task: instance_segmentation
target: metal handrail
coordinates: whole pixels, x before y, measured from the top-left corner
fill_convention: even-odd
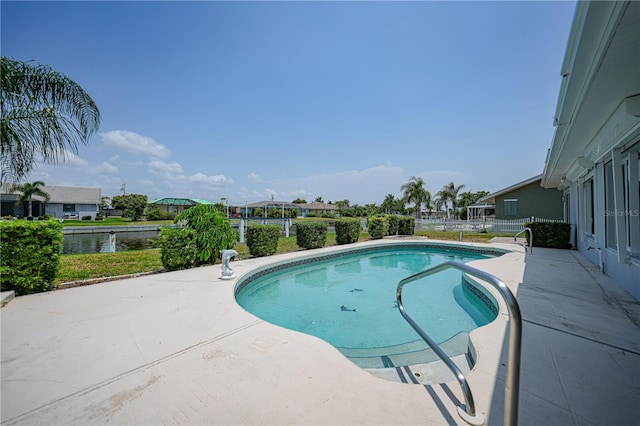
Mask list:
[[[533,231],[528,227],[525,228],[514,235],[514,242],[517,242],[517,236],[526,231],[528,231],[530,236],[529,243],[530,254],[532,254],[533,242]]]
[[[519,385],[522,332],[522,319],[520,309],[515,297],[508,287],[498,278],[488,273],[484,272],[462,263],[453,261],[448,261],[408,277],[400,281],[397,287],[396,295],[398,308],[401,314],[455,375],[461,387],[465,401],[465,407],[458,406],[458,413],[466,422],[476,425],[484,424],[483,416],[475,414],[475,406],[470,388],[464,374],[442,350],[406,312],[402,300],[402,289],[406,284],[436,273],[452,268],[458,269],[469,275],[490,283],[497,289],[507,305],[509,316],[509,334],[508,357],[505,398],[504,425],[516,425],[518,416]]]

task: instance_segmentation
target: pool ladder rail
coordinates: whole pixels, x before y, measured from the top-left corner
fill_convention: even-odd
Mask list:
[[[458,406],[458,413],[463,420],[472,425],[483,425],[485,420],[483,415],[476,412],[474,400],[467,380],[463,373],[445,352],[425,332],[407,313],[402,302],[402,290],[405,285],[417,280],[443,271],[452,268],[460,270],[467,274],[489,283],[496,288],[506,303],[509,315],[509,335],[507,373],[505,391],[504,425],[511,426],[517,425],[519,392],[520,369],[522,330],[522,319],[520,309],[515,297],[508,287],[498,278],[490,274],[459,262],[448,261],[401,280],[398,284],[396,294],[398,308],[401,314],[405,319],[440,358],[455,376],[461,387],[466,404]]]
[[[517,236],[525,232],[526,231],[528,231],[529,235],[529,253],[532,254],[533,242],[533,232],[531,228],[527,227],[520,231],[514,235],[514,242],[518,243],[517,242]],[[526,250],[525,248],[525,252],[526,254]]]

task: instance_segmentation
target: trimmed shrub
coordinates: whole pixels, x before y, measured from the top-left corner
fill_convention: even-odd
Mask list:
[[[327,237],[327,230],[328,226],[326,222],[299,222],[296,226],[296,242],[299,247],[305,249],[321,248],[325,245]]]
[[[278,240],[281,234],[281,229],[279,225],[259,224],[253,224],[247,228],[246,243],[251,256],[259,257],[273,255],[277,250]]]
[[[385,215],[386,219],[387,217],[388,225],[388,231],[387,235],[394,235],[398,234],[399,220],[398,216],[390,214]]]
[[[360,220],[358,219],[350,218],[348,219],[343,219],[335,221],[336,242],[338,245],[354,243],[358,241],[359,239],[361,229]]]
[[[414,235],[415,229],[415,218],[408,216],[404,216],[397,218],[399,219],[398,226],[398,235]]]
[[[151,207],[153,208],[148,209],[146,213],[146,218],[148,221],[163,220],[173,220],[175,216],[173,213],[165,212],[156,207]]]
[[[85,215],[87,216],[82,216],[81,220],[84,221],[88,221],[92,219],[93,218],[89,215]]]
[[[367,220],[367,226],[369,235],[371,239],[382,239],[388,232],[388,221],[386,217],[380,216],[370,216]]]
[[[56,220],[48,220],[44,221],[0,221],[0,286],[2,291],[14,290],[17,295],[22,295],[52,290],[59,265],[59,258],[62,247],[62,225]]]
[[[571,248],[570,239],[571,224],[563,222],[533,222],[531,223],[525,223],[525,227],[531,228],[533,235],[533,247],[539,247],[557,248],[564,249]],[[531,244],[529,240],[529,233],[525,232],[527,243]]]
[[[199,204],[184,211],[174,218],[174,223],[178,223],[183,222],[185,227],[196,231],[195,235],[197,247],[197,260],[199,264],[214,264],[216,260],[221,257],[221,251],[227,249],[232,249],[239,238],[238,233],[230,227],[230,222],[225,213],[220,212],[214,205],[207,205]]]
[[[161,250],[161,262],[166,270],[188,269],[195,265],[197,260],[197,254],[196,231],[188,228],[175,228],[163,227],[160,231],[158,239]]]

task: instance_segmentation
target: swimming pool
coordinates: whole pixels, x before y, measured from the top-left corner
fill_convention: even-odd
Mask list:
[[[319,337],[331,344],[359,365],[365,367],[384,367],[384,358],[401,353],[419,353],[427,349],[427,345],[401,316],[396,305],[395,292],[398,282],[402,279],[448,260],[464,262],[498,256],[504,253],[496,250],[481,250],[475,247],[425,243],[402,244],[374,246],[303,259],[265,268],[240,279],[236,287],[236,301],[246,310],[256,316],[276,325]],[[406,287],[403,298],[406,309],[421,327],[438,343],[446,342],[492,321],[497,315],[497,304],[490,294],[477,289],[456,270],[447,271],[425,278]],[[413,357],[413,363],[419,363],[420,359]]]

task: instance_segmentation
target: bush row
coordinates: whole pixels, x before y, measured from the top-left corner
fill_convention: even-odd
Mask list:
[[[375,216],[369,216],[367,223],[368,231],[371,239],[380,239],[385,236],[394,235],[413,235],[415,230],[415,218],[407,216],[385,215],[377,215]]]
[[[17,296],[50,290],[53,286],[59,265],[59,256],[62,246],[62,226],[57,220],[31,221],[0,221],[0,286],[2,291],[14,290]]]

